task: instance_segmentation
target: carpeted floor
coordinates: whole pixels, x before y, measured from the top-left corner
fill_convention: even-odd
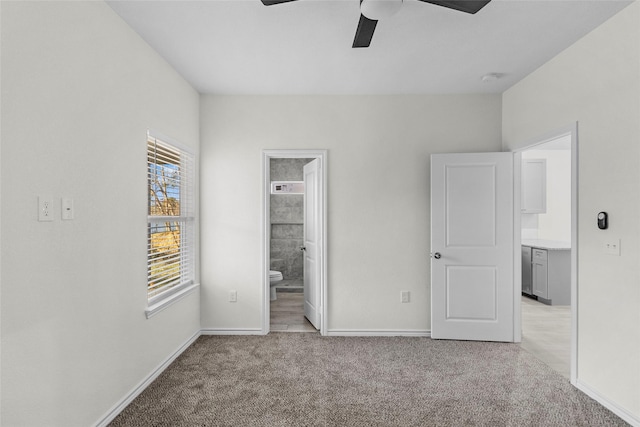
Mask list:
[[[514,344],[449,341],[439,341],[423,338],[381,337],[322,337],[317,334],[272,333],[266,336],[202,336],[112,422],[111,426],[426,426],[611,426],[626,425],[622,420],[570,385],[567,380]]]

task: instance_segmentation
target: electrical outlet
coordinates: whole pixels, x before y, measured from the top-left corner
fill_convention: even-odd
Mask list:
[[[50,196],[38,196],[38,221],[53,221],[53,198]]]
[[[620,250],[621,240],[619,239],[615,239],[605,242],[603,245],[603,252],[607,254],[616,256],[620,256]]]
[[[229,302],[237,302],[237,292],[236,290],[233,290],[229,291]]]
[[[401,303],[409,303],[410,301],[410,292],[408,291],[401,291]]]

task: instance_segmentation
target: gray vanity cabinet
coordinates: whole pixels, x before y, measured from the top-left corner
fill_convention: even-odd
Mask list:
[[[532,248],[528,246],[522,246],[522,293],[529,295],[533,295],[532,280],[532,260],[531,256]]]
[[[547,260],[547,250],[532,248],[532,257],[531,266],[533,293],[537,297],[545,299],[549,299],[548,275]]]
[[[523,246],[522,257],[522,269],[523,277],[522,281],[523,285],[522,289],[523,293],[536,296],[540,302],[550,305],[570,305],[571,291],[570,293],[571,279],[571,270],[570,249],[552,249]],[[525,289],[531,289],[530,293]]]

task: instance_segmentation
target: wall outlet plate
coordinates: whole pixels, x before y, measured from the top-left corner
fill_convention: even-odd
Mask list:
[[[401,303],[409,303],[410,301],[410,291],[401,291]]]
[[[53,197],[49,196],[38,196],[38,221],[53,221]]]

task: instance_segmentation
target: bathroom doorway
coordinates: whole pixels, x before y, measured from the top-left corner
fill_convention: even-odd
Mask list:
[[[522,334],[521,347],[573,382],[576,378],[577,342],[576,324],[577,306],[577,124],[537,140],[516,152],[520,158],[521,196],[520,234],[521,238],[516,255],[521,259],[522,291],[520,302]]]
[[[264,275],[263,292],[264,301],[263,333],[276,332],[323,332],[325,323],[326,255],[326,190],[326,155],[324,151],[310,150],[265,150],[263,154],[263,258]]]

